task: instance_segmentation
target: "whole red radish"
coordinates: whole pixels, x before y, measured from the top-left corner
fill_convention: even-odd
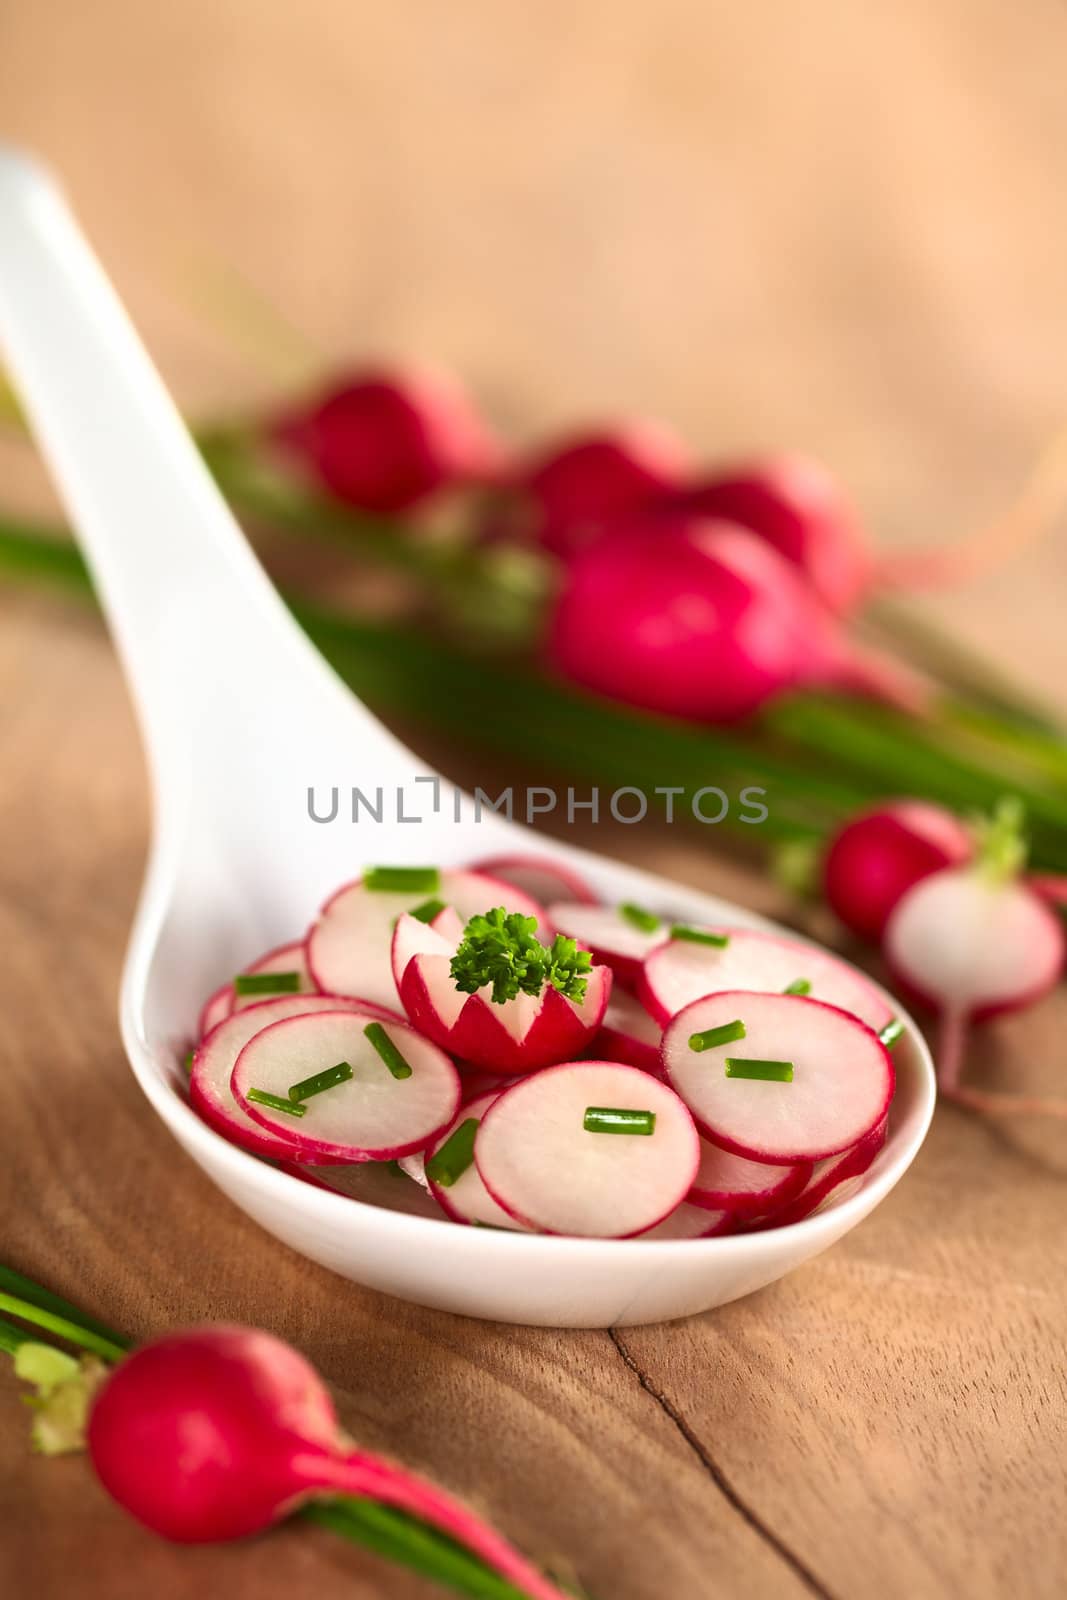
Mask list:
[[[922,879],[904,895],[888,919],[882,947],[898,985],[939,1014],[938,1083],[941,1094],[986,1111],[1067,1115],[1067,1103],[978,1091],[961,1084],[968,1029],[972,1023],[1029,1006],[1049,991],[1062,975],[1065,952],[1064,930],[1059,918],[1019,875],[1026,852],[1020,833],[1021,811],[1015,802],[1004,802],[982,833],[975,858],[967,864],[946,867]]]
[[[264,1530],[316,1495],[353,1494],[401,1509],[447,1533],[534,1600],[563,1600],[560,1591],[460,1502],[387,1460],[350,1447],[340,1432],[331,1398],[312,1367],[297,1352],[267,1333],[237,1326],[213,1325],[171,1333],[135,1351],[114,1370],[96,1397],[88,1423],[88,1447],[97,1475],[113,1498],[148,1528],[175,1542],[200,1543],[238,1539]]]
[[[447,376],[417,369],[363,372],[329,390],[306,409],[283,418],[272,431],[277,442],[306,466],[336,498],[365,511],[390,514],[408,511],[453,482],[485,480],[500,469],[501,452],[460,387]]]
[[[872,563],[858,515],[837,479],[822,464],[800,455],[783,455],[741,465],[684,488],[675,502],[684,514],[731,521],[759,535],[802,572],[811,587],[830,611],[843,614],[853,609],[871,583]]]
[[[905,893],[922,879],[945,867],[962,864],[971,857],[974,847],[971,833],[955,815],[941,807],[919,800],[888,801],[851,819],[832,837],[823,865],[823,884],[826,901],[845,925],[863,938],[879,941],[889,917]]]
[[[639,516],[680,485],[687,466],[685,448],[661,425],[643,421],[630,423],[613,430],[581,436],[551,450],[522,472],[517,484],[527,497],[534,539],[556,554],[568,557],[613,524]]]
[[[792,564],[755,535],[730,523],[673,519],[652,531],[643,523],[612,531],[572,558],[548,626],[546,650],[550,664],[571,681],[625,703],[684,718],[721,725],[745,719],[782,692],[803,687],[837,687],[899,700],[910,697],[888,671],[858,655]]]

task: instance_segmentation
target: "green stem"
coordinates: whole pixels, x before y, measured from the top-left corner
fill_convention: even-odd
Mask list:
[[[34,1340],[34,1336],[16,1325],[5,1318],[0,1317],[0,1351],[13,1355],[23,1344]]]
[[[370,1501],[348,1497],[310,1504],[301,1511],[303,1518],[351,1539],[383,1557],[442,1584],[473,1600],[524,1600],[524,1593],[498,1576],[452,1540],[403,1513]]]
[[[74,1344],[101,1356],[110,1361],[120,1360],[126,1352],[122,1345],[98,1334],[65,1317],[59,1316],[30,1301],[5,1293],[0,1293],[0,1309],[34,1326],[44,1328],[70,1343]]]
[[[0,1263],[0,1291],[19,1296],[25,1302],[56,1314],[78,1327],[93,1333],[123,1349],[129,1348],[129,1342],[107,1326],[53,1292],[41,1286],[9,1266]]]

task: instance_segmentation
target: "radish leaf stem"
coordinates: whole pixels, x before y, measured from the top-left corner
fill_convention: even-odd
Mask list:
[[[20,1320],[52,1332],[66,1341],[102,1356],[108,1360],[119,1360],[125,1353],[123,1346],[88,1329],[27,1300],[5,1293],[0,1293],[0,1312],[7,1312]]]

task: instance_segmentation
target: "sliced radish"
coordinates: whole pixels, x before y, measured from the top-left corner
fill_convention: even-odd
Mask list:
[[[892,1057],[874,1033],[851,1014],[821,1001],[792,995],[730,991],[707,995],[682,1010],[665,1030],[663,1052],[668,1081],[689,1107],[701,1131],[715,1144],[755,1161],[782,1164],[821,1159],[853,1146],[885,1117],[894,1090]],[[771,1081],[745,1075],[728,1075],[730,1061],[782,1064],[792,1068],[792,1081]],[[691,1040],[718,1030],[728,1036],[721,1042],[706,1039],[695,1049]]]
[[[700,1165],[688,1198],[690,1204],[715,1212],[725,1210],[740,1218],[764,1215],[789,1202],[803,1191],[812,1174],[811,1162],[772,1164],[750,1160],[702,1139]]]
[[[221,1022],[231,1014],[234,997],[232,982],[223,985],[211,994],[205,1002],[198,1019],[198,1039],[203,1040]]]
[[[637,1236],[640,1240],[693,1238],[719,1236],[734,1231],[734,1218],[729,1211],[714,1212],[683,1201],[673,1212],[654,1227]]]
[[[601,1024],[611,989],[611,972],[605,967],[593,967],[587,979],[582,1001],[573,1002],[548,983],[540,995],[521,994],[500,1004],[492,1003],[488,985],[471,995],[458,989],[450,969],[458,942],[453,931],[446,937],[443,914],[431,926],[403,913],[398,920],[393,938],[393,970],[405,1011],[415,1027],[452,1054],[481,1069],[503,1075],[523,1074],[576,1056],[587,1049]]]
[[[635,1068],[608,1062],[573,1062],[550,1067],[504,1091],[484,1115],[475,1144],[475,1161],[486,1188],[501,1207],[526,1226],[554,1233],[598,1237],[626,1237],[653,1228],[680,1204],[690,1187],[699,1163],[699,1140],[689,1112],[670,1088]],[[650,1113],[654,1120],[652,1133],[586,1131],[585,1119],[592,1108],[632,1114]]]
[[[389,1160],[425,1147],[453,1118],[461,1102],[458,1073],[446,1055],[403,1023],[382,1023],[366,1012],[335,1010],[284,1018],[256,1034],[238,1056],[231,1079],[232,1094],[248,1115],[278,1137],[288,1137],[303,1152],[302,1159],[352,1162]],[[256,1099],[260,1093],[291,1104],[290,1088],[341,1064],[350,1068],[350,1077],[301,1101],[301,1117]],[[386,1040],[394,1064],[386,1061],[367,1034],[368,1025]]]
[[[877,1032],[891,1020],[894,1011],[867,979],[845,962],[804,942],[755,930],[733,929],[727,933],[728,943],[721,947],[676,938],[650,953],[643,966],[638,993],[645,1007],[664,1025],[683,1008],[702,996],[725,990],[743,990],[779,994],[795,983],[810,983],[809,996],[850,1012]]]
[[[197,1049],[190,1069],[190,1102],[206,1122],[230,1141],[254,1153],[285,1159],[296,1159],[299,1152],[293,1140],[264,1131],[234,1100],[230,1087],[231,1072],[243,1048],[256,1033],[282,1018],[338,1008],[369,1011],[384,1020],[396,1014],[354,999],[314,995],[291,995],[264,1001],[220,1022]]]
[[[640,907],[624,908],[587,905],[583,903],[554,901],[549,904],[548,915],[554,927],[577,940],[592,951],[595,961],[611,968],[620,984],[632,989],[639,980],[642,964],[651,951],[666,943],[670,935],[669,923]]]
[[[874,1129],[849,1150],[814,1164],[807,1182],[797,1195],[787,1204],[778,1208],[761,1220],[760,1226],[783,1226],[800,1220],[826,1207],[831,1201],[838,1203],[860,1189],[865,1174],[884,1145],[887,1133],[888,1119],[884,1118]]]
[[[466,1103],[449,1126],[425,1152],[428,1187],[443,1211],[455,1222],[529,1231],[524,1225],[502,1209],[488,1192],[473,1160],[474,1137],[485,1114],[498,1097],[498,1092],[491,1092]]]
[[[285,992],[306,993],[317,993],[318,987],[308,970],[305,942],[301,940],[283,945],[271,950],[243,969],[239,977],[254,978],[265,982],[273,975],[296,975],[297,988]],[[229,987],[232,999],[231,1012],[239,1012],[272,996],[268,989],[260,989],[252,993],[238,993],[238,978]]]
[[[600,1029],[593,1041],[591,1053],[599,1058],[619,1061],[658,1075],[662,1072],[661,1055],[662,1029],[635,997],[622,988],[613,987]]]
[[[390,948],[393,928],[399,916],[436,899],[455,909],[464,924],[473,916],[499,906],[534,917],[546,931],[549,921],[543,907],[513,886],[479,872],[446,869],[436,875],[436,887],[401,892],[368,888],[364,879],[348,884],[327,901],[306,939],[309,970],[322,991],[359,996],[393,1007],[398,998],[390,963]]]
[[[493,877],[517,889],[546,907],[550,901],[576,901],[591,905],[599,904],[598,896],[575,871],[554,861],[534,856],[517,855],[492,857],[473,863],[469,870]]]

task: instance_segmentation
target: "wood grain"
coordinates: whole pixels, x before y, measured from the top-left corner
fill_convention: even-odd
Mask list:
[[[632,0],[374,7],[333,1],[189,0],[182,8],[0,2],[0,112],[4,132],[37,145],[58,164],[164,369],[189,407],[232,406],[277,393],[280,372],[311,371],[318,350],[428,355],[466,372],[502,421],[521,434],[624,408],[662,413],[707,453],[787,442],[818,450],[847,474],[886,541],[950,534],[995,511],[1067,407],[1067,230],[1062,221],[1067,14],[1052,0],[1007,9],[989,0],[911,0],[894,7]],[[143,773],[124,692],[100,626],[74,606],[0,594],[0,1254],[139,1336],[200,1316],[248,1319],[296,1341],[329,1378],[349,1429],[467,1494],[534,1555],[563,1562],[602,1600],[792,1600],[792,1596],[1059,1597],[1067,1584],[1066,1153],[1061,1133],[1028,1124],[997,1130],[945,1109],[910,1177],[854,1236],[780,1285],[714,1314],[660,1329],[563,1334],[474,1324],[404,1305],[347,1285],[268,1240],[214,1191],[154,1120],[123,1061],[114,1020],[116,984],[146,841]],[[80,1461],[44,1462],[25,1454],[26,1416],[11,1382],[0,1381],[0,1593],[113,1600],[196,1595],[428,1598],[432,1589],[315,1530],[290,1530],[238,1549],[179,1552],[149,1539],[105,1502]],[[1039,686],[1062,680],[1062,539],[1003,574],[936,602],[935,612]],[[1067,1014],[1064,997],[987,1032],[975,1070],[985,1081],[1056,1092]],[[616,829],[597,843],[677,877],[780,911],[768,886],[679,830]],[[303,332],[233,343],[207,315],[238,272]],[[39,503],[42,482],[22,453],[2,453],[0,498]],[[419,746],[458,780],[486,774],[475,758],[420,733]]]

